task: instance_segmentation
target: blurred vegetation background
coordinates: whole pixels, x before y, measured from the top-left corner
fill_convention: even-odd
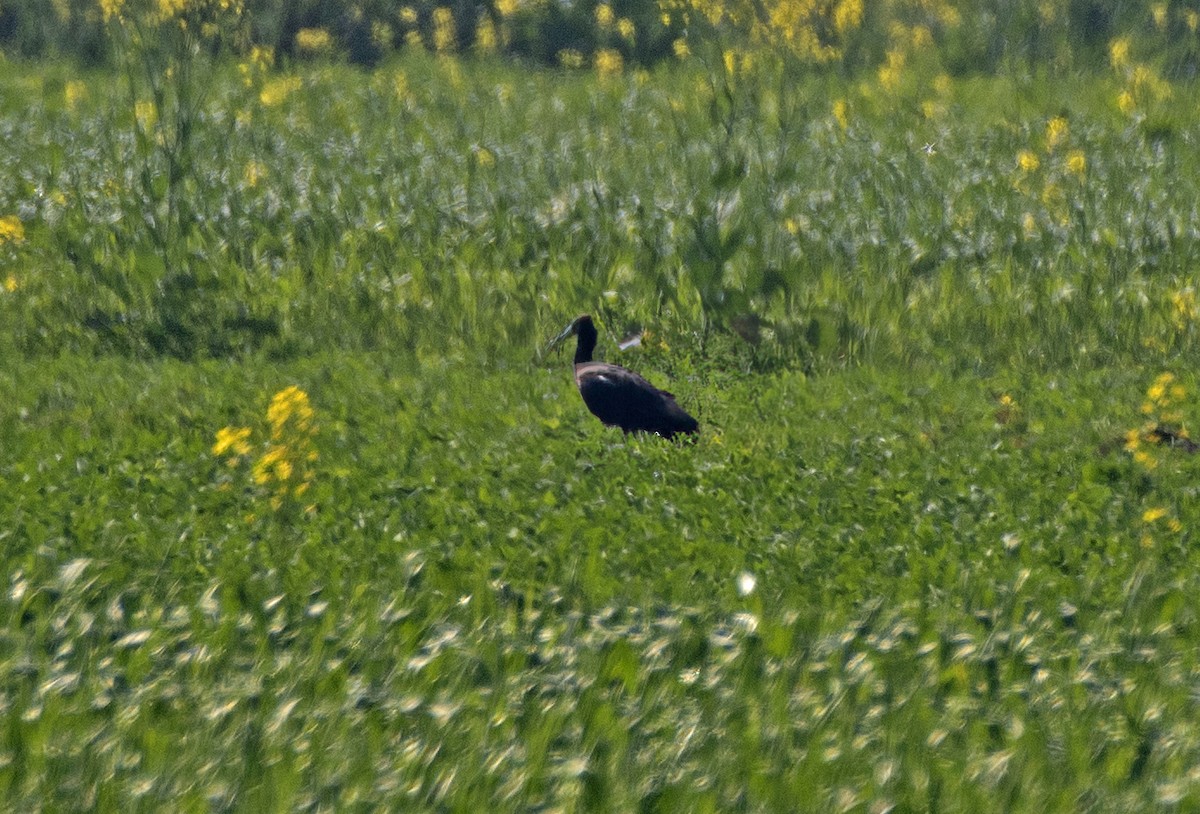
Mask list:
[[[1100,0],[888,0],[866,3],[861,0],[663,0],[658,4],[637,0],[439,0],[367,0],[350,4],[335,0],[242,0],[250,45],[270,47],[279,60],[302,55],[315,41],[354,63],[372,65],[391,52],[416,43],[445,50],[493,52],[547,66],[612,50],[627,64],[645,66],[677,56],[681,41],[702,34],[735,38],[782,32],[797,53],[834,71],[849,72],[881,66],[906,30],[922,29],[952,75],[1038,69],[1065,70],[1103,67],[1109,42],[1116,36],[1132,36],[1139,51],[1158,53],[1162,71],[1171,78],[1195,76],[1198,56],[1197,30],[1200,2],[1169,0],[1149,4]],[[87,67],[107,64],[114,58],[101,6],[92,0],[7,0],[0,4],[0,51],[25,58],[70,57]],[[303,31],[320,31],[327,40],[306,40]]]
[[[646,327],[730,343],[757,366],[937,358],[953,344],[956,365],[1004,359],[1050,365],[1188,351],[1196,340],[1193,269],[1200,245],[1193,216],[1197,185],[1193,79],[1200,50],[1200,2],[1105,3],[1088,0],[769,0],[363,2],[235,0],[0,0],[0,125],[11,158],[0,170],[0,317],[12,328],[0,342],[27,356],[68,350],[193,358],[259,351],[288,356],[317,346],[418,351],[447,345],[494,358],[526,353],[575,313],[592,310],[617,333]]]

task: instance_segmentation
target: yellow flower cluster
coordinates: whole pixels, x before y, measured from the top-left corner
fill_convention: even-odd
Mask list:
[[[601,79],[606,79],[620,74],[623,70],[624,65],[622,56],[618,51],[611,49],[599,49],[594,56],[594,62],[597,73]]]
[[[1158,450],[1165,444],[1169,445],[1189,442],[1190,438],[1187,428],[1183,424],[1183,405],[1187,397],[1186,389],[1171,372],[1164,372],[1158,376],[1147,390],[1145,400],[1141,406],[1141,411],[1145,419],[1141,426],[1129,430],[1125,436],[1125,448],[1139,464],[1149,470],[1156,468],[1159,462]]]
[[[1153,548],[1156,529],[1163,528],[1170,533],[1177,534],[1183,530],[1182,522],[1170,512],[1169,508],[1162,506],[1152,506],[1144,511],[1141,518],[1144,528],[1139,544],[1146,549]]]
[[[310,489],[313,481],[312,465],[318,457],[314,444],[315,430],[315,417],[306,393],[294,385],[275,393],[267,410],[270,438],[263,453],[253,461],[250,471],[253,484],[267,489],[272,508],[279,509],[287,503],[300,498]],[[252,453],[251,429],[247,427],[225,427],[218,431],[211,451],[214,456],[225,459],[230,467],[239,467]]]
[[[878,81],[883,90],[892,91],[898,87],[903,76],[903,70],[907,61],[907,53],[903,48],[893,47],[886,52],[884,64],[878,69]]]
[[[1123,87],[1117,97],[1117,108],[1126,115],[1137,116],[1148,107],[1163,103],[1172,97],[1173,91],[1169,82],[1158,75],[1154,68],[1147,64],[1133,61],[1131,54],[1131,42],[1129,37],[1118,37],[1109,44],[1109,61],[1112,68],[1123,81]]]
[[[1200,315],[1200,307],[1197,303],[1196,293],[1193,287],[1189,286],[1171,293],[1171,314],[1173,323],[1177,331],[1182,331],[1189,327]]]
[[[224,427],[216,433],[216,440],[212,448],[212,455],[219,457],[229,456],[228,462],[232,467],[238,464],[241,458],[250,454],[251,448],[249,441],[251,433],[250,428]]]
[[[243,12],[243,0],[140,0],[97,0],[102,17],[105,23],[114,22],[123,26],[132,19],[136,19],[139,25],[147,23],[158,25],[169,23],[187,29],[191,20],[205,36],[214,36],[218,29],[215,21],[217,17],[240,16]]]
[[[265,107],[275,107],[281,105],[288,96],[302,87],[302,79],[297,76],[284,76],[271,79],[266,82],[259,94],[260,103]]]
[[[844,131],[848,129],[849,122],[848,113],[848,105],[845,99],[840,98],[834,101],[832,108],[832,114],[840,129]]]
[[[263,164],[255,160],[251,160],[244,166],[243,176],[245,184],[248,188],[253,188],[257,187],[259,183],[267,174],[267,169]]]
[[[1163,31],[1166,27],[1167,21],[1167,4],[1163,2],[1158,2],[1151,5],[1151,15],[1156,28]]]
[[[1046,136],[1046,143],[1047,149],[1052,150],[1062,143],[1068,134],[1069,126],[1067,119],[1062,116],[1056,116],[1047,121]]]
[[[16,215],[8,215],[4,216],[0,216],[0,245],[7,243],[18,244],[24,242],[25,238],[25,230],[22,222]]]
[[[1054,116],[1046,122],[1042,153],[1030,148],[1017,151],[1013,184],[1014,188],[1028,195],[1032,204],[1035,200],[1048,216],[1048,221],[1061,227],[1070,226],[1073,217],[1071,203],[1073,192],[1077,192],[1087,173],[1087,156],[1082,150],[1070,147],[1070,123],[1064,116]],[[1038,219],[1032,213],[1026,212],[1021,226],[1027,239],[1039,236]]]
[[[99,0],[99,4],[104,22],[108,22],[114,19],[121,20],[124,4],[124,0]]]
[[[435,51],[440,54],[451,53],[456,49],[457,39],[454,19],[452,11],[445,7],[439,7],[433,10],[433,39]]]
[[[275,394],[268,408],[267,417],[270,428],[270,441],[266,451],[255,463],[252,469],[252,478],[257,485],[270,487],[272,492],[271,503],[276,510],[287,500],[301,498],[312,485],[311,464],[318,458],[313,442],[315,432],[314,415],[307,394],[293,385]]]
[[[864,0],[740,0],[659,0],[665,21],[677,16],[690,33],[702,24],[712,28],[721,28],[738,35],[752,48],[772,50],[807,63],[827,63],[841,57],[846,37],[862,25]],[[686,44],[674,46],[675,53],[681,57],[685,52]],[[597,8],[598,22],[601,8],[612,9],[605,4]]]
[[[302,28],[295,34],[295,43],[298,51],[314,54],[318,54],[328,52],[332,44],[332,40],[329,31],[323,28]]]
[[[489,15],[482,15],[476,27],[474,47],[477,51],[484,54],[493,54],[497,49],[498,38],[496,26]]]

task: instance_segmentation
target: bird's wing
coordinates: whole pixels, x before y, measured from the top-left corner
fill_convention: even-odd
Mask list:
[[[656,432],[693,432],[696,425],[696,421],[677,405],[672,395],[655,387],[642,377],[624,368],[606,363],[590,362],[576,366],[576,379],[581,394],[590,411],[604,423],[628,430],[644,430]]]

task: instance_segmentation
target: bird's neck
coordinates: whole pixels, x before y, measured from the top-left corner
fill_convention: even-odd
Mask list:
[[[575,364],[587,363],[592,361],[597,338],[593,330],[589,332],[581,332],[578,336],[577,345],[574,360]]]

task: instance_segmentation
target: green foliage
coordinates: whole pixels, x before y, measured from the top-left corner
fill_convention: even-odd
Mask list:
[[[1146,52],[1156,54],[1161,68],[1173,77],[1195,76],[1199,54],[1197,7],[1189,0],[1164,0],[1152,3],[1113,3],[1097,0],[885,0],[863,3],[858,0],[774,0],[750,4],[734,0],[662,0],[658,2],[575,0],[365,0],[348,5],[337,0],[241,0],[252,29],[253,43],[288,58],[310,58],[298,34],[306,30],[321,30],[330,37],[331,52],[359,65],[372,65],[409,46],[432,47],[438,10],[451,13],[450,45],[460,53],[480,49],[546,65],[559,65],[564,51],[590,56],[608,48],[621,54],[625,62],[648,66],[673,58],[675,40],[684,36],[695,50],[714,39],[729,47],[767,39],[804,55],[808,64],[832,64],[848,73],[872,69],[883,62],[898,28],[920,26],[930,33],[941,60],[957,75],[1093,69],[1103,65],[1111,39],[1132,35]],[[0,5],[0,51],[25,58],[67,57],[92,66],[107,62],[114,55],[102,21],[99,0],[30,0]],[[614,21],[625,20],[633,27],[622,34],[597,7],[610,7]],[[809,52],[816,45],[837,51],[813,61]],[[486,28],[495,39],[488,45],[479,33]],[[680,10],[694,10],[685,22]],[[846,28],[848,18],[862,18]]]
[[[704,343],[729,330],[751,339],[757,359],[822,367],[852,361],[929,359],[984,368],[1012,361],[1043,367],[1167,356],[1194,348],[1193,315],[1178,321],[1175,299],[1190,288],[1197,244],[1188,225],[1196,195],[1195,123],[1177,115],[1195,95],[1192,87],[1155,81],[1173,95],[1140,103],[1123,76],[1073,82],[958,80],[908,65],[895,87],[793,76],[771,61],[698,73],[686,68],[594,80],[416,55],[366,74],[336,65],[280,75],[258,60],[210,70],[195,99],[164,88],[155,125],[140,124],[134,108],[102,105],[109,76],[74,78],[59,72],[5,83],[1,124],[15,157],[1,170],[0,211],[22,218],[27,238],[9,263],[17,289],[0,302],[10,341],[25,352],[90,351],[226,357],[260,349],[287,356],[333,346],[409,353],[431,345],[479,355],[523,358],[571,314],[590,309],[612,316],[615,331],[640,322],[680,335],[701,328]]]
[[[827,810],[850,803],[1025,812],[1086,797],[1098,810],[1143,809],[1168,796],[1187,806],[1197,798],[1188,773],[1200,756],[1191,680],[1197,667],[1196,591],[1194,458],[1165,459],[1147,482],[1120,452],[1100,448],[1136,415],[1144,379],[1114,369],[1066,379],[1027,377],[1011,389],[1004,381],[850,372],[810,380],[793,374],[725,380],[695,372],[671,385],[706,421],[695,446],[616,436],[586,416],[561,365],[484,371],[436,362],[410,367],[385,356],[336,354],[288,365],[67,360],[9,365],[0,378],[5,569],[0,786],[11,806],[293,808],[351,804],[406,810],[580,808]],[[272,514],[263,497],[230,485],[227,462],[210,450],[216,427],[259,422],[272,393],[291,382],[311,394],[319,453],[309,514]],[[1182,526],[1142,540],[1144,506],[1169,501]]]
[[[0,65],[0,136],[13,155],[0,169],[0,579],[0,793],[12,809],[257,811],[350,808],[419,811],[1141,810],[1197,807],[1198,555],[1192,359],[1197,349],[1195,90],[1128,64],[1099,78],[956,79],[911,54],[869,79],[804,78],[769,58],[595,76],[411,54],[366,72],[326,62],[279,72],[261,50],[238,66],[216,61],[181,130],[139,127],[134,109],[109,104],[115,75]],[[598,316],[602,353],[670,388],[703,425],[694,445],[619,435],[588,416],[570,382],[569,358],[536,353],[568,319],[586,310]],[[173,189],[169,167],[183,138],[187,165]],[[642,342],[619,352],[616,340],[637,329]]]

